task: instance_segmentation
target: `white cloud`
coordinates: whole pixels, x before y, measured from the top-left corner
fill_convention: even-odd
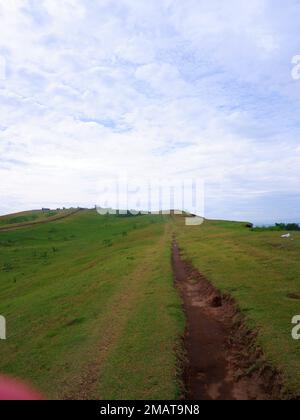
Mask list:
[[[6,64],[6,79],[0,81],[0,177],[1,211],[44,205],[95,203],[99,180],[121,170],[134,174],[200,176],[206,178],[210,213],[221,217],[224,213],[219,206],[220,199],[230,218],[230,211],[243,214],[243,210],[235,209],[240,197],[257,196],[268,198],[270,194],[300,194],[299,174],[300,152],[298,144],[299,128],[296,111],[300,98],[300,85],[291,79],[291,57],[299,54],[300,44],[297,16],[300,6],[293,0],[284,3],[268,0],[242,1],[156,0],[98,0],[93,2],[82,0],[0,0],[0,23],[1,27],[0,54]],[[256,217],[257,209],[252,202],[252,210],[245,213]]]

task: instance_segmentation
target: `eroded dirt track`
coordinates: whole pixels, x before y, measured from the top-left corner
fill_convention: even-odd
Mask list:
[[[182,297],[187,319],[187,325],[185,337],[185,344],[187,360],[184,375],[184,380],[186,388],[186,399],[191,400],[261,400],[272,399],[269,389],[264,377],[258,372],[250,374],[255,361],[248,351],[249,339],[243,339],[241,329],[236,328],[236,307],[230,299],[224,299],[208,280],[182,260],[178,244],[173,242],[173,266],[176,283]]]
[[[18,224],[12,225],[13,226],[8,226],[0,227],[0,233],[2,232],[6,232],[19,230],[37,226],[51,223],[65,219],[75,215],[76,214],[83,211],[82,209],[76,209],[76,210],[69,213],[60,215],[37,221]]]

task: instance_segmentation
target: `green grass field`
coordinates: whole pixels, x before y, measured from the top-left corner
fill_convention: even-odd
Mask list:
[[[48,218],[48,217],[52,217],[58,214],[58,211],[50,211],[44,212],[40,210],[34,210],[32,211],[28,211],[0,217],[0,225],[1,227],[6,226],[10,226],[16,224],[36,221]]]
[[[244,223],[240,223],[216,221],[206,221],[201,227],[185,228],[181,222],[176,223],[176,231],[179,243],[186,257],[220,290],[233,296],[246,316],[250,327],[259,331],[259,343],[263,349],[268,361],[283,373],[288,391],[298,396],[300,395],[300,342],[292,339],[291,332],[293,327],[291,323],[293,316],[300,314],[300,295],[300,232],[292,232],[292,238],[288,239],[280,238],[284,232],[252,231],[246,228]]]
[[[119,218],[115,216],[100,216],[94,211],[84,211],[66,219],[25,229],[0,233],[0,314],[7,318],[8,341],[0,341],[1,350],[0,371],[27,380],[50,398],[86,398],[119,399],[126,398],[175,399],[179,392],[179,383],[176,375],[178,366],[176,351],[184,326],[184,320],[179,299],[174,289],[170,263],[170,224],[168,218],[159,216],[145,216],[133,218]]]
[[[28,225],[47,223],[50,221],[54,221],[72,214],[77,210],[74,209],[67,209],[63,210],[51,210],[47,211],[37,210],[27,211],[4,216],[0,216],[0,230],[10,230]]]
[[[8,339],[0,342],[1,353],[0,372],[24,379],[42,391],[46,397],[58,399],[177,399],[180,392],[179,366],[178,355],[182,352],[181,339],[186,324],[181,303],[174,286],[171,264],[171,243],[174,232],[186,257],[219,288],[235,297],[251,328],[259,331],[258,339],[268,360],[284,374],[287,389],[295,395],[300,396],[300,342],[291,339],[292,317],[300,313],[300,284],[298,276],[300,272],[300,232],[295,232],[289,240],[281,238],[282,232],[256,232],[246,228],[243,223],[207,221],[200,227],[185,227],[182,219],[163,216],[146,216],[132,217],[100,216],[94,211],[82,211],[67,218],[49,223],[0,233],[0,314],[7,318]]]

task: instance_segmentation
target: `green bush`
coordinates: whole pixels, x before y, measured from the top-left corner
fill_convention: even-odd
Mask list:
[[[300,231],[300,225],[296,223],[291,223],[287,224],[283,223],[276,223],[275,225],[267,227],[267,226],[260,227],[256,227],[251,230],[261,232],[266,231],[279,231],[277,232],[284,231]]]

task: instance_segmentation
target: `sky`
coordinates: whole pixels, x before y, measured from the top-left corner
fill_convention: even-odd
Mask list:
[[[260,222],[285,221],[300,221],[300,117],[300,75],[297,71],[297,57],[300,53],[300,1],[292,0],[166,0],[0,0],[0,214],[43,207],[86,206],[100,205],[104,182],[122,174],[130,179],[201,179],[205,184],[205,217]]]

